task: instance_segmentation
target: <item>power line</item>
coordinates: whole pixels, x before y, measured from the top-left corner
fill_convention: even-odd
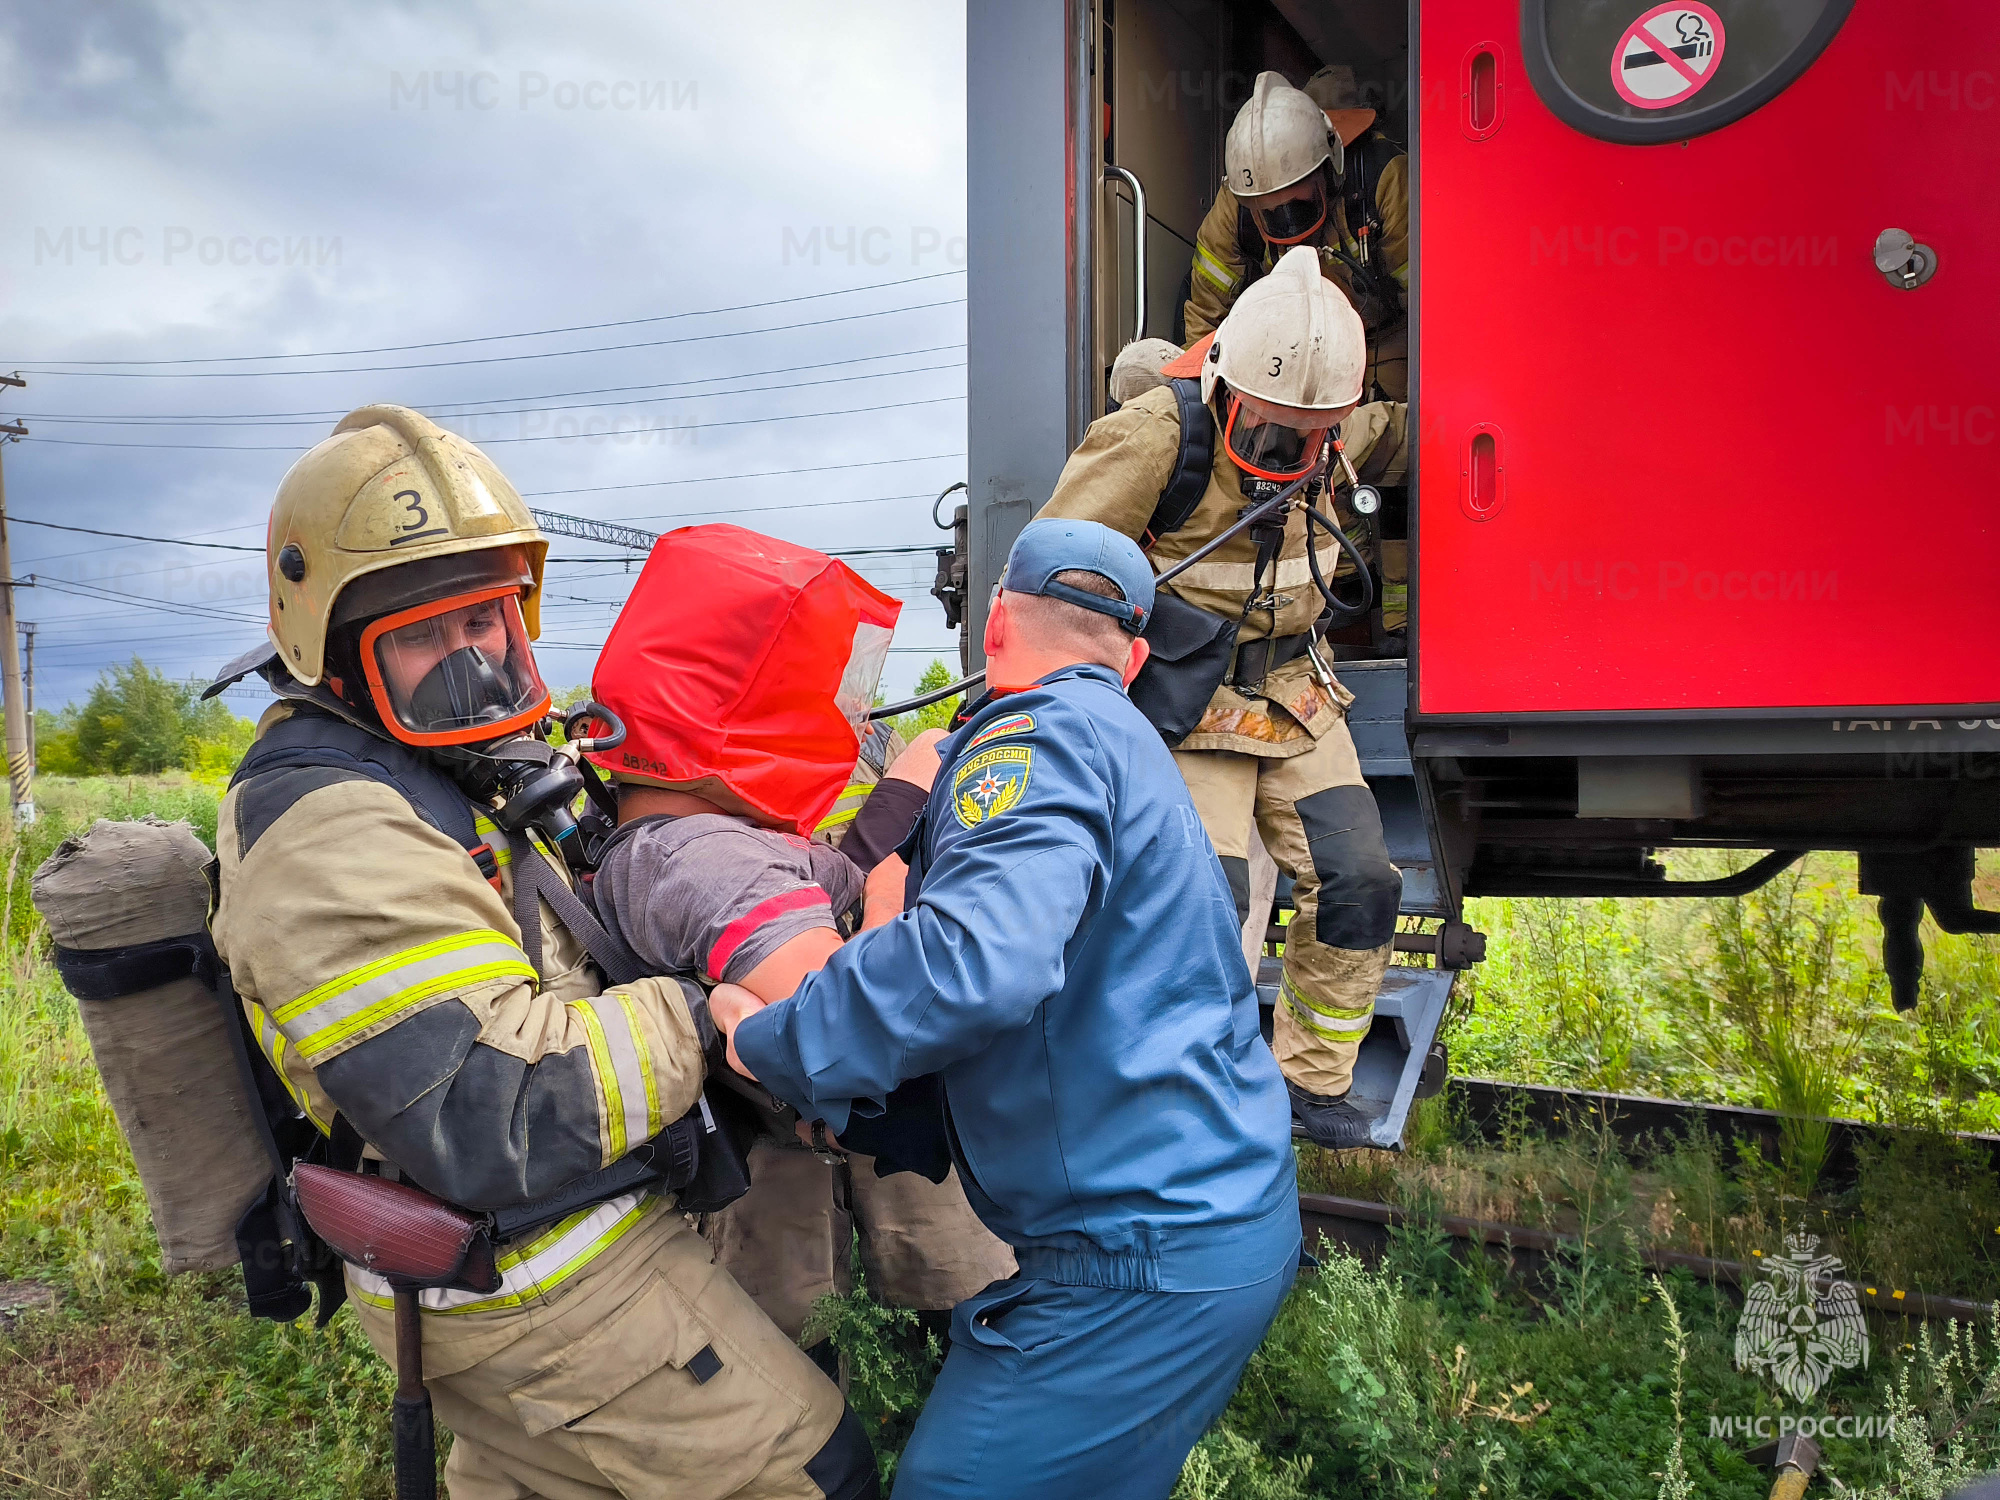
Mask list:
[[[150,542],[227,551],[263,553],[266,548],[235,544],[224,544],[140,535],[16,517],[11,517],[13,523],[113,538],[122,538],[140,542]]]
[[[231,614],[199,605],[173,603],[66,580],[60,581],[34,577],[34,586],[50,588],[60,593],[73,593],[81,597],[130,602],[139,607],[177,614],[194,614],[202,617],[240,623],[265,624],[263,617]]]
[[[24,420],[71,425],[98,425],[150,427],[217,426],[232,430],[245,428],[319,426],[330,416],[346,416],[347,412],[327,413],[282,420],[249,419],[230,416],[165,418],[154,416],[101,416],[20,414]],[[641,397],[620,405],[705,400],[738,395],[790,391],[825,385],[966,368],[963,360],[951,363],[867,373],[735,390],[684,393],[679,395]],[[472,418],[602,409],[604,402],[579,402],[555,406],[519,406],[486,411],[449,412],[430,409],[425,413],[437,422],[464,421]]]
[[[836,325],[912,311],[963,305],[965,298],[953,298],[831,318],[815,319],[789,324],[585,348],[377,366],[241,371],[172,371],[80,369],[30,369],[25,372],[44,377],[191,379],[202,378],[265,378],[389,372],[484,365],[672,346],[729,338]]]
[[[51,362],[96,366],[107,365],[147,365],[238,362],[333,357],[408,351],[634,326],[790,304],[895,287],[965,274],[964,270],[951,270],[851,288],[843,288],[786,298],[675,313],[556,328],[393,346],[280,354],[201,357],[147,360],[56,360]]]
[[[624,518],[628,520],[659,519],[675,520],[708,515],[732,515],[829,508],[846,505],[923,499],[927,491],[892,496],[795,502],[763,507],[734,507],[706,512],[662,513],[655,516]],[[267,551],[263,546],[205,543],[182,538],[161,537],[14,518],[10,518],[25,524],[78,532],[110,538],[128,538],[135,544],[145,543],[190,546],[262,555]],[[152,576],[198,566],[223,566],[221,561],[210,564],[179,564],[157,569],[123,571],[115,575],[122,579]],[[936,546],[926,544],[906,547],[849,549],[855,556],[876,552],[932,552]],[[601,556],[577,556],[547,558],[549,564],[590,564],[618,560]],[[27,560],[33,566],[69,557],[95,555],[110,548],[56,555]],[[601,521],[590,518],[568,518],[586,525],[620,527],[622,522],[616,519]],[[214,528],[220,530],[244,529],[257,523],[245,523],[245,527]],[[624,576],[614,571],[597,576]],[[827,555],[850,555],[846,552],[831,552]],[[560,535],[576,535],[555,528]],[[598,540],[594,536],[579,539]]]
[[[795,413],[713,422],[681,424],[662,429],[633,429],[629,435],[636,436],[643,431],[688,432],[783,421],[861,414],[944,403],[967,398],[958,394],[823,412]],[[129,443],[110,441],[37,437],[38,444],[175,451],[261,451],[298,452],[298,444],[256,445]],[[615,439],[622,435],[615,430],[602,433],[549,434],[481,439],[482,445],[544,441],[576,441],[597,438]]]
[[[964,453],[947,453],[811,466],[769,471],[746,471],[738,473],[670,479],[530,492],[522,492],[524,498],[534,498],[717,482],[766,477],[780,477],[904,463],[965,458]]]

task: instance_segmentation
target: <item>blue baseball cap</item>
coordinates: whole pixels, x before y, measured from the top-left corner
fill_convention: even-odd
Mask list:
[[[1153,570],[1134,540],[1096,521],[1049,518],[1034,520],[1020,533],[1010,550],[1001,586],[1009,592],[1052,597],[1117,619],[1123,628],[1135,636],[1144,632],[1155,598]],[[1113,583],[1124,595],[1123,601],[1101,597],[1056,581],[1054,575],[1071,569],[1096,573]]]

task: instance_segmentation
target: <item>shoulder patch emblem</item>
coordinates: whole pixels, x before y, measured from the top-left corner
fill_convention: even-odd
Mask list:
[[[1031,733],[1035,727],[1035,720],[1031,713],[1020,712],[1003,716],[982,729],[967,745],[967,750],[972,750],[996,740],[1010,736]]]
[[[987,750],[967,760],[954,774],[952,793],[953,808],[958,821],[968,829],[1003,813],[1018,803],[1028,786],[1034,752],[1030,746],[1006,745]]]

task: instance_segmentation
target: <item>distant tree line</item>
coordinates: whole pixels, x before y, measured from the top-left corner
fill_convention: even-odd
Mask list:
[[[105,669],[82,705],[36,713],[36,753],[40,774],[74,776],[155,774],[172,768],[211,775],[228,774],[251,744],[255,725],[231,712],[220,699],[199,700],[200,684],[168,678],[135,656],[129,664]]]

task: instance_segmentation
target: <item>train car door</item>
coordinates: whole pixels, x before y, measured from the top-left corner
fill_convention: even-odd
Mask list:
[[[1992,518],[2000,403],[1989,354],[2000,334],[2000,104],[2000,8],[1981,0],[1677,0],[1423,0],[1419,8],[1418,387],[1421,420],[1417,711],[1430,718],[1776,714],[1894,705],[1967,709],[1999,703],[2000,529]]]

